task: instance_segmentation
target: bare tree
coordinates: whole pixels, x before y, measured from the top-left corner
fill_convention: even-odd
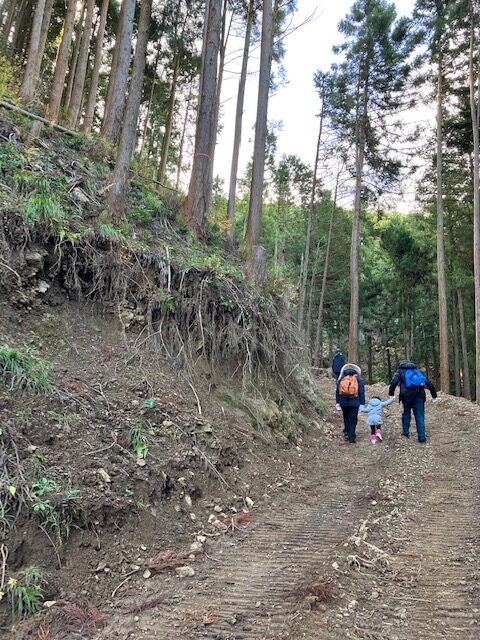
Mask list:
[[[76,127],[79,117],[84,90],[92,30],[95,5],[95,0],[88,0],[86,9],[85,24],[83,30],[78,62],[76,66],[72,92],[68,108],[67,121],[68,126],[72,128]]]
[[[118,223],[124,214],[126,207],[126,195],[128,184],[128,172],[135,145],[139,109],[141,100],[146,60],[146,56],[151,18],[152,0],[143,0],[141,4],[136,47],[129,93],[119,145],[112,186],[109,194],[108,205],[109,216],[113,223]]]

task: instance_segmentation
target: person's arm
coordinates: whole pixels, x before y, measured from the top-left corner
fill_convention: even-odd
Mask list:
[[[368,413],[369,411],[369,404],[366,406],[362,404],[359,408],[359,411],[363,413]]]
[[[340,399],[339,388],[340,378],[339,378],[336,385],[336,403],[337,405],[340,404]]]
[[[400,381],[400,373],[401,372],[397,371],[392,380],[389,387],[389,396],[394,396],[396,387]]]
[[[362,377],[358,376],[359,386],[359,395],[360,405],[365,405],[365,383]]]
[[[392,404],[394,399],[395,398],[391,397],[385,401],[382,402],[382,406],[385,407],[386,407]]]
[[[438,394],[437,393],[436,389],[431,380],[427,377],[426,380],[426,387],[430,392],[433,399],[436,399]]]

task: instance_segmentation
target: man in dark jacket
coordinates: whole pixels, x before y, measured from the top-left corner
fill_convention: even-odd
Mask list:
[[[336,406],[337,410],[342,410],[344,423],[344,438],[353,444],[356,440],[356,429],[358,418],[359,407],[365,404],[365,384],[361,374],[361,368],[354,364],[348,363],[343,366],[339,375],[336,388]],[[354,376],[356,380],[356,386],[358,392],[356,396],[346,396],[341,394],[342,379],[350,376]]]
[[[415,364],[409,361],[402,361],[390,384],[389,395],[393,397],[398,383],[400,386],[399,401],[403,403],[402,426],[402,435],[408,438],[410,426],[412,409],[415,418],[418,440],[421,444],[426,442],[425,420],[425,403],[426,399],[425,388],[429,390],[435,402],[437,398],[437,392],[431,380],[423,373],[425,384],[417,387],[408,388],[406,382],[406,372],[409,370],[418,370]]]
[[[345,358],[340,349],[337,348],[336,353],[333,359],[332,364],[332,371],[334,376],[337,381],[338,379],[342,368],[345,364]]]

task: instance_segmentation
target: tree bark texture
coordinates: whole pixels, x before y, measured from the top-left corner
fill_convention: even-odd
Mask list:
[[[82,38],[77,66],[76,66],[72,92],[69,104],[67,118],[67,125],[71,128],[75,128],[79,118],[84,90],[92,30],[95,5],[95,0],[88,0],[86,9],[85,24],[83,29]]]
[[[165,176],[172,131],[174,120],[176,95],[177,89],[177,84],[180,67],[180,61],[177,53],[174,63],[172,81],[169,99],[167,119],[165,125],[165,131],[162,141],[160,163],[157,178],[158,182],[163,182]]]
[[[53,8],[55,0],[46,0],[46,3],[42,23],[39,47],[34,73],[34,86],[37,87],[38,82],[40,75],[45,50],[49,31]]]
[[[152,6],[152,0],[142,0],[138,27],[137,40],[128,100],[126,105],[124,123],[122,129],[113,179],[113,184],[109,194],[108,206],[109,216],[113,223],[118,223],[124,215],[126,207],[126,199],[128,184],[128,172],[135,146],[138,116],[142,93],[146,61],[146,55],[149,36]]]
[[[90,85],[86,108],[82,126],[82,131],[87,132],[91,131],[95,109],[97,102],[97,96],[100,72],[103,55],[103,44],[109,5],[109,0],[103,0],[101,10],[96,39],[95,56]]]
[[[35,90],[35,70],[39,51],[43,18],[45,8],[46,0],[38,0],[34,14],[30,37],[26,66],[24,72],[23,81],[20,89],[19,98],[23,104],[29,104],[33,98]]]
[[[470,374],[468,356],[464,311],[463,301],[463,297],[460,289],[457,289],[458,313],[459,317],[460,335],[462,354],[462,367],[463,389],[464,397],[469,400],[472,399],[471,395]]]
[[[250,0],[247,11],[247,19],[241,70],[240,74],[236,108],[234,136],[230,174],[228,202],[227,210],[228,228],[227,235],[233,245],[235,216],[236,194],[236,190],[238,171],[240,147],[242,134],[243,114],[249,53],[254,13],[254,0]]]
[[[440,55],[437,71],[437,129],[436,133],[437,141],[437,262],[438,284],[439,326],[440,381],[440,389],[446,393],[449,393],[450,382],[449,377],[448,325],[445,267],[444,226],[443,187],[443,61]]]
[[[210,153],[211,149],[212,132],[215,127],[215,108],[218,54],[220,45],[221,18],[222,0],[210,0],[207,4],[208,26],[206,30],[206,42],[204,48],[204,60],[202,64],[202,76],[200,80],[201,90],[196,129],[195,146],[188,195],[184,207],[184,219],[186,224],[193,229],[197,239],[204,239],[205,221],[211,204],[212,188],[211,171],[210,167],[211,159]]]
[[[108,100],[101,132],[102,136],[107,139],[110,143],[115,144],[118,140],[125,107],[129,72],[131,61],[131,42],[132,38],[135,9],[135,0],[125,0],[122,6],[121,19],[119,25],[116,46],[116,56],[115,67],[112,71],[110,78],[108,91],[110,95]]]
[[[83,0],[78,17],[78,20],[74,31],[75,35],[74,40],[74,46],[70,61],[68,73],[67,87],[64,95],[63,104],[65,114],[68,110],[72,93],[76,70],[79,57],[82,40],[82,34],[85,20],[86,0]]]

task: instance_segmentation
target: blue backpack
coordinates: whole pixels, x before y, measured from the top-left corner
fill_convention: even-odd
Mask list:
[[[413,389],[424,388],[426,384],[426,377],[420,370],[416,369],[407,369],[405,372],[405,385],[407,389]]]

